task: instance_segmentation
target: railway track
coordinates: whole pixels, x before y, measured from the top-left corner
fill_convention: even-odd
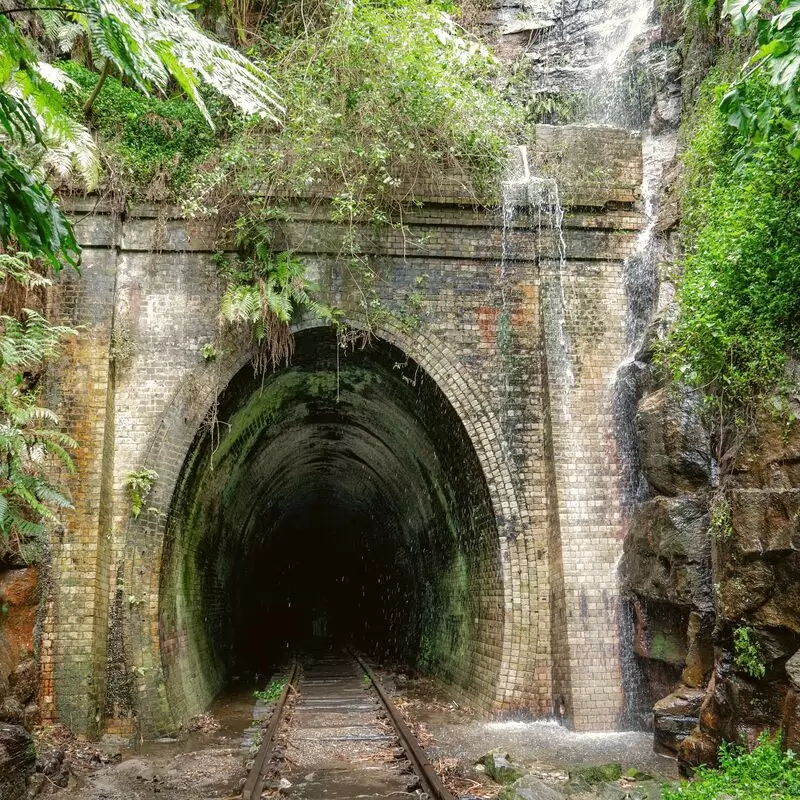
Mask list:
[[[355,798],[426,797],[436,800],[455,800],[454,796],[444,785],[428,761],[421,746],[367,664],[357,656],[341,653],[305,661],[301,669],[295,663],[289,681],[276,705],[242,794],[242,800],[260,799],[290,692],[297,690],[298,696],[283,744],[285,748],[283,766],[278,772],[282,781],[281,796],[293,800],[351,800]]]

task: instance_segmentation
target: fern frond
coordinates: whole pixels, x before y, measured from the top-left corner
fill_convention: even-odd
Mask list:
[[[24,319],[20,320],[7,316],[0,316],[0,328],[3,332],[0,336],[0,358],[5,366],[19,368],[30,368],[38,365],[57,354],[61,340],[77,333],[74,329],[67,326],[56,326],[51,324],[37,312],[31,309],[23,309]]]
[[[35,492],[38,499],[44,504],[48,504],[60,508],[73,508],[72,503],[59,491],[45,481],[38,481]]]
[[[165,92],[170,78],[174,79],[196,104],[211,125],[211,119],[197,88],[201,81],[229,99],[247,115],[262,115],[278,121],[284,112],[274,81],[265,71],[234,49],[213,39],[201,28],[183,0],[154,0],[140,5],[132,0],[82,0],[91,43],[96,53],[109,60],[119,72],[131,79],[145,94],[154,88]]]
[[[29,289],[43,287],[51,285],[52,281],[46,276],[36,272],[32,257],[29,253],[19,252],[14,254],[0,253],[0,278],[8,277],[25,287]]]

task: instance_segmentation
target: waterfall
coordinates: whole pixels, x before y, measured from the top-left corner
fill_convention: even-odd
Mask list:
[[[670,49],[662,45],[653,0],[599,0],[589,8],[563,0],[558,48],[547,50],[547,58],[540,62],[547,73],[544,83],[566,97],[577,90],[584,98],[582,122],[592,125],[607,125],[643,131],[643,160],[642,209],[645,221],[633,252],[624,262],[622,275],[627,307],[624,324],[624,350],[611,387],[613,425],[617,449],[619,500],[625,527],[636,505],[649,497],[649,487],[640,467],[636,421],[637,406],[651,371],[643,356],[650,323],[659,307],[659,265],[668,259],[666,244],[656,233],[663,172],[674,157],[677,144],[677,118],[680,106],[680,90],[675,81],[669,82]],[[625,697],[624,726],[640,728],[649,715],[649,701],[633,648],[633,617],[629,599],[618,596],[618,616],[621,664]],[[562,338],[563,364],[553,365],[560,371],[570,364],[568,342]],[[562,303],[560,325],[564,332],[563,280],[561,281]],[[620,558],[615,570],[617,584],[622,577],[619,573]],[[580,73],[573,68],[582,63]]]
[[[659,263],[666,260],[665,244],[656,234],[659,195],[664,169],[674,157],[677,145],[677,126],[652,124],[658,102],[670,102],[665,80],[667,52],[657,53],[655,61],[646,49],[633,47],[655,27],[650,22],[653,10],[653,0],[639,0],[630,15],[627,30],[611,48],[608,57],[594,76],[594,102],[589,104],[597,122],[628,126],[643,124],[643,169],[642,202],[645,221],[634,251],[623,264],[623,278],[627,302],[625,325],[625,354],[617,368],[612,389],[612,408],[618,453],[620,502],[626,527],[636,505],[649,498],[649,486],[641,470],[636,422],[638,404],[650,375],[649,365],[643,359],[648,329],[659,304]],[[631,600],[622,594],[619,598],[620,655],[625,699],[623,723],[628,728],[645,728],[650,717],[650,698],[633,648],[634,626]],[[616,566],[620,583],[624,576],[619,573],[622,557]],[[662,97],[657,96],[660,82]]]
[[[501,316],[509,312],[506,305],[506,274],[508,266],[513,259],[510,244],[510,236],[519,208],[526,208],[528,212],[528,227],[536,233],[536,250],[540,257],[542,253],[552,253],[557,266],[558,301],[556,309],[559,348],[557,369],[566,384],[562,410],[565,419],[570,420],[570,396],[575,380],[567,324],[568,309],[565,289],[566,247],[563,228],[564,210],[561,204],[558,183],[554,178],[531,175],[527,147],[512,148],[512,165],[503,186],[502,219],[503,223],[500,276],[501,298]],[[498,348],[503,352],[498,331]]]

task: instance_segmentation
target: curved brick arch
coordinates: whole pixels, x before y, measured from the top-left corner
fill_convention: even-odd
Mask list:
[[[532,553],[545,545],[534,540],[526,504],[516,496],[511,470],[502,449],[503,435],[496,420],[490,412],[488,399],[459,363],[452,351],[430,331],[419,329],[410,332],[398,327],[383,327],[378,335],[417,362],[442,392],[464,426],[483,471],[498,526],[503,592],[503,629],[501,635],[499,681],[494,690],[494,706],[500,708],[524,704],[521,668],[530,651],[536,651],[537,624],[536,609],[521,600],[527,596],[534,597],[541,577]],[[131,606],[126,627],[126,638],[137,681],[139,713],[144,730],[168,731],[174,724],[167,695],[159,633],[160,577],[167,521],[166,517],[130,520],[126,533],[124,577],[126,592],[137,599]],[[249,348],[241,343],[226,353],[212,369],[201,367],[182,382],[168,410],[160,420],[147,451],[145,464],[160,474],[150,502],[160,509],[169,508],[183,465],[204,418],[220,391],[249,362]],[[295,332],[319,326],[313,321],[294,326]]]

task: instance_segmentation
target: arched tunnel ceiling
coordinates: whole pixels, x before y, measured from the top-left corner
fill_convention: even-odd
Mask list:
[[[238,373],[220,397],[217,431],[199,431],[172,502],[161,580],[161,641],[180,644],[162,647],[165,677],[175,707],[185,707],[187,682],[199,696],[211,695],[235,668],[262,671],[321,628],[376,654],[400,659],[468,688],[477,651],[500,664],[499,643],[489,629],[502,623],[498,537],[486,483],[464,427],[440,390],[416,363],[381,339],[363,349],[337,351],[337,337],[327,328],[299,333],[292,366],[260,377],[249,366]]]

